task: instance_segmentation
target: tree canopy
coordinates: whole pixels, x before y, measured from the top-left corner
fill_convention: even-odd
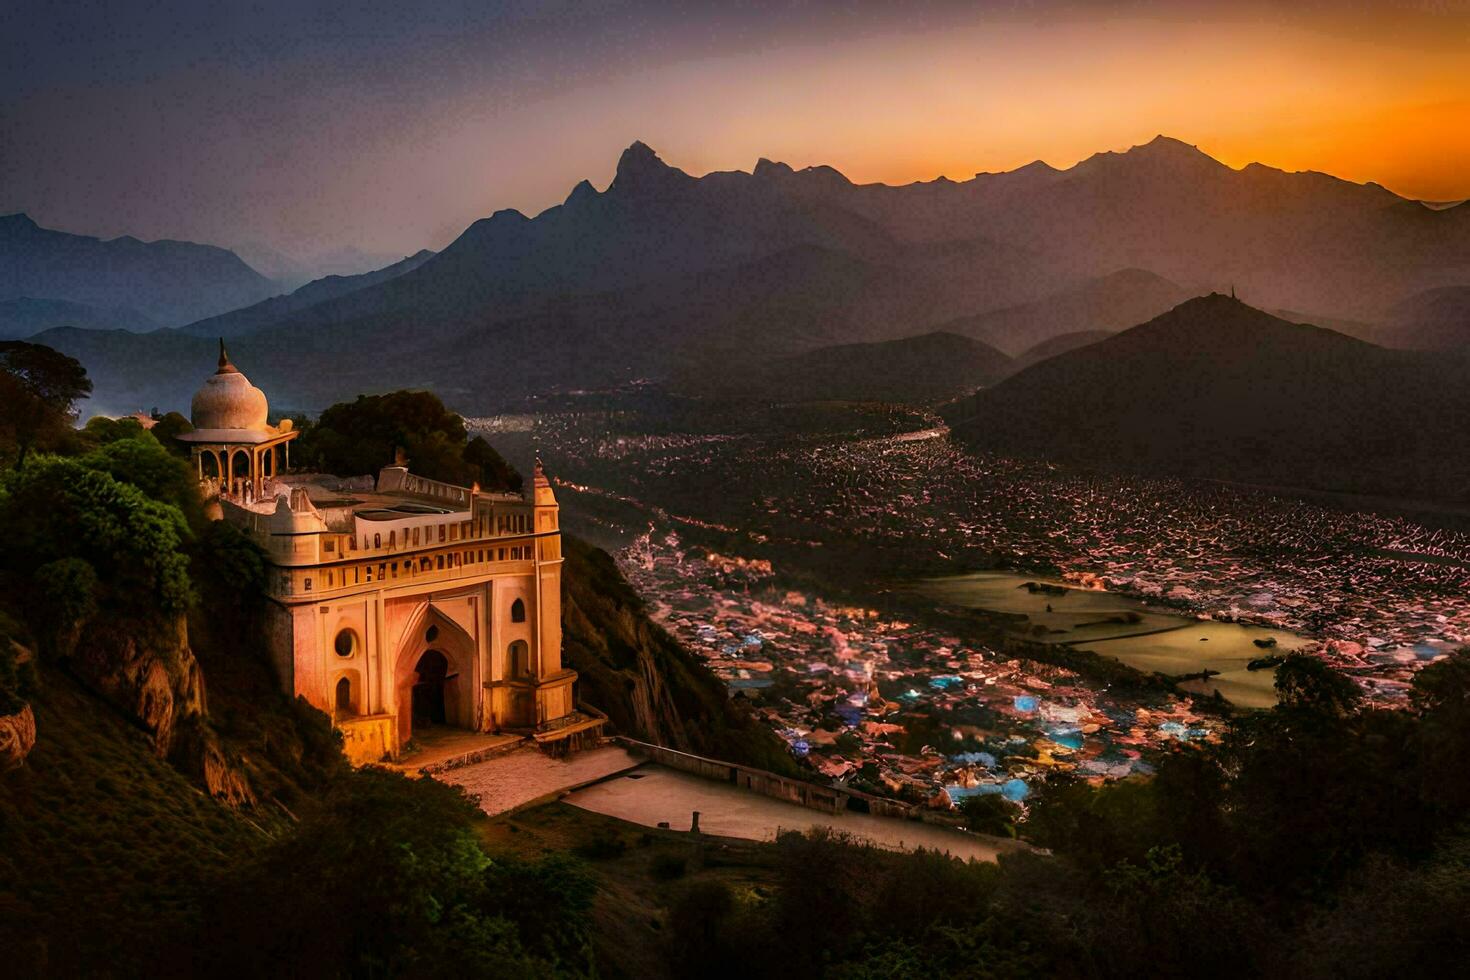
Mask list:
[[[478,483],[486,490],[520,490],[522,477],[481,437],[469,440],[463,418],[451,411],[432,392],[398,391],[382,395],[363,395],[351,402],[338,403],[325,410],[313,425],[305,426],[294,455],[299,464],[343,476],[375,474],[381,467],[392,464],[401,449],[415,474],[462,485]]]
[[[81,559],[92,566],[108,597],[124,599],[137,608],[177,614],[186,608],[192,595],[184,546],[191,534],[179,508],[151,497],[142,489],[85,460],[42,457],[23,470],[12,471],[0,484],[0,523],[7,540],[0,566],[19,582],[34,584],[36,569],[61,559]]]
[[[44,446],[68,437],[75,419],[74,403],[92,393],[92,383],[78,361],[47,346],[19,341],[0,342],[0,442],[14,453],[16,468],[23,467],[29,450],[37,446]]]

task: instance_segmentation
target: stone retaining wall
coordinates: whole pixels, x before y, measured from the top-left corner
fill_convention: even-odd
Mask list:
[[[922,809],[910,804],[871,795],[860,791],[819,785],[754,768],[712,759],[635,740],[617,735],[613,740],[623,745],[633,753],[665,766],[716,781],[728,783],[756,793],[825,812],[834,813],[850,810],[881,816],[924,820],[928,817]]]

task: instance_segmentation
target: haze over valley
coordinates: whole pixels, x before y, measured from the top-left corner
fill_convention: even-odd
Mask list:
[[[174,1],[58,4],[0,4],[0,685],[0,961],[16,976],[755,978],[1363,978],[1462,974],[1470,954],[1470,498],[1470,8],[1418,0],[685,3],[255,3],[233,10]]]

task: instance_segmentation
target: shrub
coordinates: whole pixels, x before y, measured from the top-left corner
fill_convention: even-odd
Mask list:
[[[682,855],[662,854],[656,856],[651,863],[650,869],[654,878],[661,880],[675,880],[684,876],[687,868],[687,859]]]

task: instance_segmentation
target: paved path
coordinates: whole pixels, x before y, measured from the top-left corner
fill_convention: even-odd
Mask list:
[[[580,786],[639,765],[641,761],[620,747],[608,746],[574,753],[567,759],[555,759],[532,747],[517,749],[497,757],[437,774],[434,778],[464,787],[467,792],[479,797],[480,806],[488,815],[502,813],[537,799]]]
[[[526,741],[525,736],[502,734],[478,733],[454,729],[440,728],[425,734],[416,734],[415,739],[418,749],[390,765],[405,772],[417,773],[423,768],[441,764],[478,751],[486,752],[509,747],[516,743]]]
[[[584,809],[651,827],[666,820],[674,830],[689,830],[692,811],[700,811],[700,830],[706,834],[755,840],[773,840],[778,830],[805,830],[824,825],[891,849],[936,849],[963,859],[994,860],[999,853],[1025,847],[1007,839],[977,836],[927,823],[848,812],[831,814],[768,797],[735,787],[650,763],[619,778],[607,780],[572,793],[563,801]]]

